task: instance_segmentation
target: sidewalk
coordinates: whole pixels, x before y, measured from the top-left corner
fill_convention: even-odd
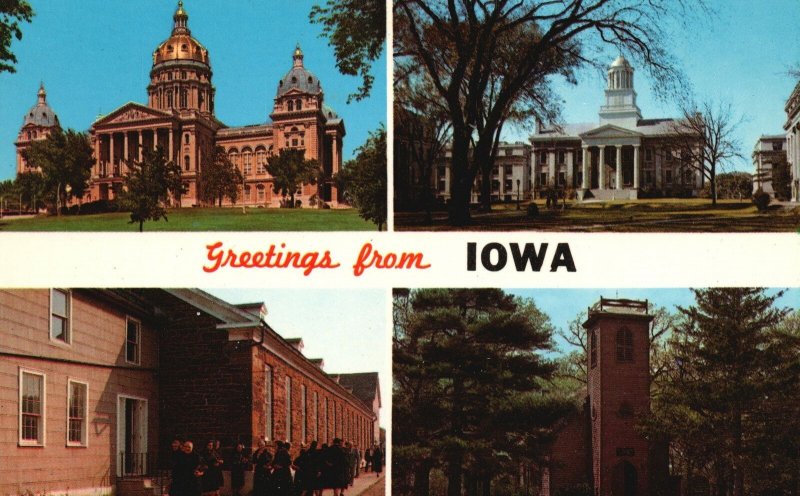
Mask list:
[[[344,496],[383,496],[385,493],[385,472],[382,472],[378,478],[374,472],[360,472],[359,477],[355,478],[353,486],[348,488],[344,492]]]

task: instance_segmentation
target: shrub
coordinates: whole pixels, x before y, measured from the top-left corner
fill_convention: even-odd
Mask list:
[[[771,200],[770,195],[760,188],[752,195],[752,201],[759,211],[762,212],[766,211],[768,207]]]
[[[537,204],[533,203],[532,203],[528,205],[526,214],[527,218],[534,218],[538,217],[539,213],[539,210]]]

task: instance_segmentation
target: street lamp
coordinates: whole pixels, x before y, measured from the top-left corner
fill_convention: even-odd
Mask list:
[[[518,179],[516,180],[517,186],[517,210],[520,210],[520,179]]]

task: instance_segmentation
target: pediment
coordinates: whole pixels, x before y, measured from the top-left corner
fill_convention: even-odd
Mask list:
[[[578,135],[584,139],[611,138],[639,138],[643,136],[641,133],[610,124],[607,124]]]
[[[172,117],[171,113],[150,108],[140,104],[131,102],[121,107],[107,115],[101,118],[94,123],[94,127],[120,124],[124,124],[155,119],[163,119]]]

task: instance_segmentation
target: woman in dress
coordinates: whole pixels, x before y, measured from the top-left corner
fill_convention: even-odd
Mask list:
[[[239,496],[240,492],[244,485],[244,476],[250,465],[250,458],[244,453],[244,445],[238,442],[229,464],[231,471],[231,488],[233,496]]]
[[[258,449],[253,453],[252,460],[254,468],[253,487],[253,496],[265,496],[269,493],[270,479],[273,457],[268,449],[266,441],[263,438],[258,441]]]
[[[222,478],[222,465],[223,461],[215,448],[216,444],[214,440],[210,440],[207,444],[205,449],[201,454],[205,466],[207,467],[201,480],[202,488],[202,493],[207,496],[218,496],[221,485],[220,481]]]

